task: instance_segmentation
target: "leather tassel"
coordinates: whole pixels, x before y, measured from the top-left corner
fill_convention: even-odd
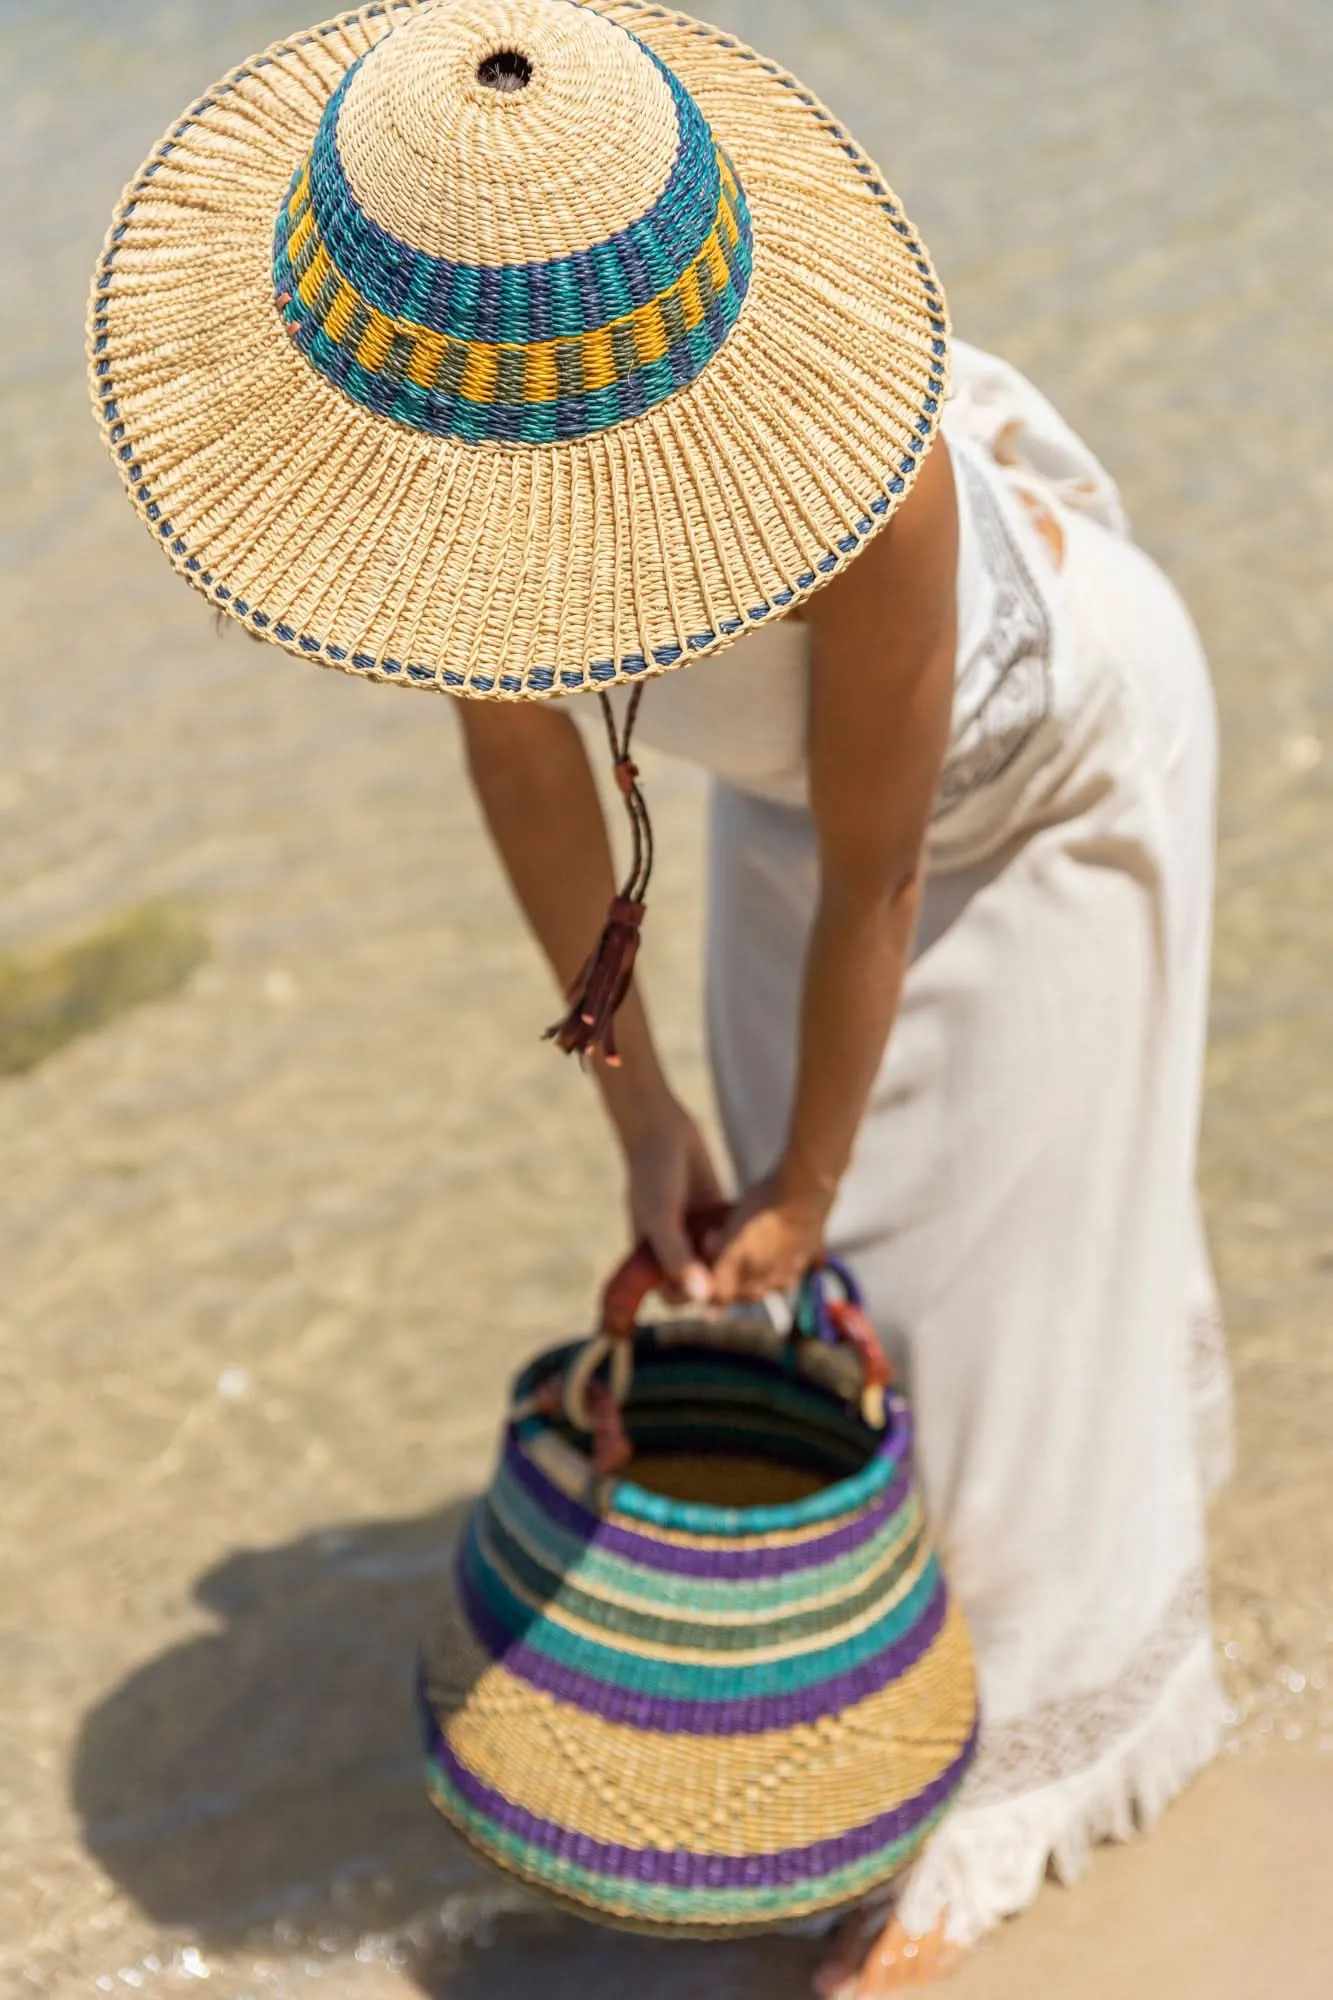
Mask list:
[[[615,779],[625,807],[633,840],[630,872],[612,902],[598,944],[571,989],[569,1013],[545,1033],[564,1052],[585,1056],[600,1049],[609,1067],[621,1064],[614,1033],[615,1016],[630,990],[653,865],[653,838],[650,818],[639,783],[639,772],[630,755],[630,742],[642,695],[641,683],[631,693],[623,733],[618,730],[612,705],[604,691],[600,698]]]
[[[546,1039],[553,1040],[562,1051],[584,1057],[600,1048],[609,1067],[620,1066],[614,1031],[615,1017],[630,988],[646,905],[620,895],[613,900],[598,944],[571,991],[572,1004],[566,1016],[546,1031]]]

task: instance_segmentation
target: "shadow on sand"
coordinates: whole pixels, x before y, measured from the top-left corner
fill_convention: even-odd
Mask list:
[[[441,1823],[424,1796],[412,1685],[414,1659],[468,1509],[461,1503],[421,1517],[321,1530],[281,1548],[236,1554],[200,1577],[195,1596],[220,1621],[217,1632],[188,1640],[138,1669],[84,1719],[74,1759],[71,1787],[89,1852],[151,1920],[184,1939],[230,1955],[304,1961],[317,1954],[330,1972],[342,1957],[396,1955],[404,1982],[439,2000],[529,2000],[539,1987],[544,2000],[684,2000],[706,1992],[711,2000],[794,2000],[807,1992],[812,1947],[788,1940],[712,1945],[654,1943],[608,1932],[549,1911],[476,1861]]]

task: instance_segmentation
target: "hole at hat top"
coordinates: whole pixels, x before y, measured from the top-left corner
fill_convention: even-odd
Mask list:
[[[526,56],[515,50],[506,49],[494,52],[483,59],[477,69],[478,80],[484,87],[503,94],[514,93],[526,87],[532,76],[532,63]]]

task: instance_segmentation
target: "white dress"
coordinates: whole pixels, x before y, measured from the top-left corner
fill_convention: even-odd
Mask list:
[[[942,1919],[966,1943],[1032,1899],[1049,1865],[1072,1879],[1094,1843],[1150,1821],[1217,1748],[1221,1724],[1205,1589],[1203,1500],[1227,1469],[1228,1379],[1195,1193],[1195,1146],[1207,1008],[1216,732],[1206,665],[1189,618],[1167,580],[1131,542],[1115,490],[1101,466],[1033,387],[1006,365],[959,344],[945,425],[960,497],[959,646],[954,726],[930,835],[923,916],[900,1012],[833,1217],[830,1242],[852,1262],[915,1404],[927,1499],[977,1647],[983,1707],[982,1750],[966,1791],[903,1887],[899,1914],[919,1934]],[[749,635],[726,654],[647,688],[638,735],[713,771],[707,1012],[717,1095],[740,1182],[767,1172],[781,1149],[793,1085],[803,953],[817,893],[817,845],[804,787],[807,633],[791,621]],[[1017,488],[1053,509],[1065,537],[1061,568],[1034,527]]]

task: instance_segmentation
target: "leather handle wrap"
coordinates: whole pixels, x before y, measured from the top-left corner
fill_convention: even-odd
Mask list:
[[[602,1295],[600,1329],[606,1339],[624,1341],[631,1336],[641,1308],[649,1296],[665,1284],[666,1276],[650,1243],[645,1239],[639,1242],[607,1282]],[[701,1255],[706,1237],[727,1224],[731,1211],[727,1204],[691,1211],[686,1218],[685,1227],[693,1248]]]

